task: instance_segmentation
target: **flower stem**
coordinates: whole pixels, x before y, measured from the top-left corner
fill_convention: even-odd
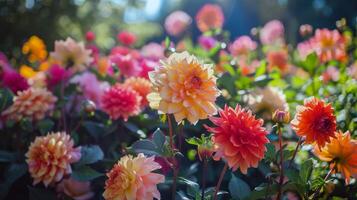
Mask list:
[[[301,138],[300,138],[298,142],[292,157],[289,163],[288,168],[290,168],[296,156],[298,150],[303,141]]]
[[[282,187],[284,179],[284,174],[283,157],[282,140],[282,136],[281,125],[278,124],[278,129],[279,141],[280,157],[280,176],[279,185],[279,189],[278,193],[277,198],[279,200],[281,199],[282,191]]]
[[[220,188],[221,184],[223,180],[223,178],[228,168],[228,165],[227,162],[221,172],[218,182],[215,189],[214,198],[212,199],[217,200],[218,196],[219,195],[217,195]]]
[[[205,191],[206,177],[207,163],[207,159],[203,159],[203,163],[202,176],[202,181],[201,185],[202,184],[201,199],[202,200],[204,200]]]
[[[174,150],[175,147],[173,137],[173,129],[171,119],[169,114],[167,114],[168,125],[169,131],[169,142],[172,153],[172,161],[173,177],[172,194],[172,200],[175,200],[176,192],[177,183],[178,169],[176,160]]]
[[[327,180],[332,174],[335,168],[336,167],[332,167],[327,174],[324,179],[324,184]],[[323,185],[319,186],[318,188],[314,193],[312,199],[316,199],[318,194],[319,194],[320,191],[323,186]]]
[[[172,150],[174,149],[173,138],[173,129],[171,119],[169,114],[167,114],[168,125],[169,131],[169,141],[171,149]]]

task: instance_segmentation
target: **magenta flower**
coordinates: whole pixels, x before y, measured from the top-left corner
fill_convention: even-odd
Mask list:
[[[48,76],[47,79],[47,84],[49,88],[52,88],[63,81],[65,81],[68,77],[69,79],[70,74],[71,74],[69,70],[67,70],[59,65],[57,64],[55,64],[51,66],[46,72]]]
[[[117,36],[118,41],[122,43],[124,45],[129,46],[133,45],[136,41],[137,39],[135,34],[127,31],[124,31],[120,32]]]
[[[169,34],[173,36],[178,36],[184,32],[191,23],[192,22],[192,18],[186,13],[182,11],[174,11],[176,12],[172,12],[169,16],[166,17],[164,27],[165,25],[165,29],[168,33]]]
[[[198,39],[198,42],[202,48],[206,50],[210,50],[212,48],[216,46],[217,42],[213,37],[201,35]]]
[[[17,72],[8,70],[9,71],[4,71],[2,78],[2,86],[4,87],[8,87],[13,93],[17,93],[18,91],[22,91],[27,89],[29,88],[29,84],[28,84],[26,79],[18,73]]]

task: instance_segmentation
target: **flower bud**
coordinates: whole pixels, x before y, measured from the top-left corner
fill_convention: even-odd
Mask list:
[[[197,149],[198,153],[198,154],[200,161],[202,161],[206,159],[210,159],[211,158],[213,153],[213,149],[211,145],[207,145],[204,144],[200,145],[199,145]]]
[[[90,31],[88,31],[85,36],[86,40],[89,42],[94,41],[96,36],[94,32]]]
[[[273,114],[272,118],[274,122],[285,124],[289,123],[290,119],[290,115],[288,111],[278,110],[276,110]]]
[[[307,24],[302,24],[304,25],[301,25],[299,29],[300,35],[304,37],[304,36],[308,36],[309,35],[313,32],[313,27],[311,25]]]
[[[96,110],[96,106],[94,102],[89,100],[85,100],[82,105],[83,106],[83,110],[88,113],[91,113],[95,111]]]
[[[336,27],[341,30],[345,27],[346,27],[346,23],[347,23],[345,18],[343,18],[337,21],[336,22]]]

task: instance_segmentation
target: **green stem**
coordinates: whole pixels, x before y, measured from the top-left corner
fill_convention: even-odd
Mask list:
[[[201,200],[202,200],[206,199],[204,198],[205,192],[206,176],[207,164],[207,160],[206,157],[203,161],[202,177],[202,185],[201,196]]]
[[[280,157],[280,176],[279,185],[279,189],[277,197],[277,200],[280,200],[281,199],[282,191],[282,187],[284,179],[284,174],[283,157],[282,140],[282,136],[281,125],[278,124],[278,129],[279,141]]]
[[[288,169],[289,168],[290,168],[296,156],[298,150],[303,141],[300,137],[296,147],[292,157],[289,163]]]
[[[217,200],[218,196],[217,194],[218,194],[221,184],[223,180],[223,178],[228,168],[228,166],[227,162],[221,172],[218,182],[215,189],[214,198],[212,199]]]

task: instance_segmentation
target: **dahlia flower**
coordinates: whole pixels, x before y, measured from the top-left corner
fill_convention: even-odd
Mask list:
[[[351,139],[350,133],[348,131],[344,133],[341,130],[335,133],[336,137],[331,139],[330,143],[326,144],[321,150],[317,145],[314,149],[314,154],[321,160],[330,163],[330,166],[333,171],[342,173],[342,174],[345,179],[347,185],[350,181],[350,176],[357,177],[357,140]]]
[[[192,18],[186,13],[182,11],[175,11],[170,14],[170,15],[166,17],[164,25],[165,29],[167,32],[169,34],[173,36],[178,36],[185,31],[192,21]]]
[[[31,36],[28,41],[25,42],[22,48],[22,53],[26,55],[29,54],[28,59],[30,62],[43,61],[46,59],[48,53],[47,52],[46,47],[43,41],[39,37],[35,36]]]
[[[279,50],[281,51],[272,51],[268,52],[267,57],[268,64],[268,68],[271,70],[274,68],[278,68],[282,73],[286,73],[289,67],[288,62],[288,52],[284,50]]]
[[[36,75],[28,79],[28,84],[31,86],[29,87],[36,88],[46,88],[46,73],[41,71],[39,72],[37,72]]]
[[[107,57],[100,57],[97,62],[97,67],[98,73],[102,76],[111,75],[113,74],[113,70],[111,66],[111,62],[109,58]]]
[[[254,113],[258,114],[259,113],[265,119],[271,119],[272,113],[276,110],[288,111],[288,105],[286,101],[285,95],[281,91],[276,88],[268,86],[263,88],[258,88],[252,91],[248,96],[246,100],[248,105]]]
[[[147,106],[148,105],[148,101],[146,96],[151,92],[151,89],[152,85],[150,81],[144,78],[138,77],[133,77],[126,79],[123,85],[123,86],[132,88],[132,89],[138,93],[141,97],[140,107],[143,108]]]
[[[88,42],[90,42],[94,41],[96,36],[94,32],[90,31],[88,31],[87,33],[86,31],[85,37]]]
[[[242,109],[238,104],[235,109],[234,109],[226,105],[223,110],[219,110],[219,117],[210,117],[210,121],[216,126],[213,127],[205,126],[207,130],[213,134],[212,140],[217,149],[213,159],[217,160],[224,158],[227,162],[229,167],[234,171],[239,168],[242,173],[246,174],[248,168],[258,166],[259,161],[263,159],[266,149],[265,145],[270,141],[266,138],[267,133],[263,126],[263,120],[254,118],[256,117],[248,110]]]
[[[128,46],[133,45],[136,41],[137,39],[135,34],[127,31],[124,31],[120,32],[117,36],[118,41],[122,43],[124,45]]]
[[[320,100],[314,97],[312,97],[304,100],[304,106],[297,106],[295,118],[291,121],[292,127],[295,131],[298,136],[305,137],[305,142],[310,144],[316,142],[318,147],[321,148],[325,146],[325,144],[330,142],[331,137],[335,137],[336,123],[336,118],[333,113],[334,111],[331,104],[327,104],[322,100]]]
[[[224,21],[224,15],[222,10],[218,5],[210,4],[206,4],[198,11],[195,19],[198,27],[201,32],[205,32],[213,29],[217,29],[222,28]]]
[[[194,56],[186,52],[181,53],[174,53],[166,60],[162,62],[162,66],[157,67],[155,70],[148,74],[153,85],[153,92],[148,95],[148,99],[151,107],[168,114],[173,114],[178,123],[185,119],[194,124],[200,119],[205,119],[210,115],[216,114],[217,110],[215,104],[216,98],[220,93],[216,86],[216,78],[213,74],[214,72],[211,64],[203,64]]]
[[[334,81],[338,81],[340,75],[339,71],[336,67],[332,66],[328,66],[330,67],[327,67],[326,71],[322,73],[322,79],[324,83],[328,83],[330,80]]]
[[[150,200],[155,198],[160,200],[160,194],[157,188],[157,184],[163,183],[165,178],[163,175],[151,172],[161,168],[159,164],[154,161],[154,157],[146,157],[142,154],[139,154],[136,158],[130,155],[122,157],[114,166],[108,174],[107,172],[108,179],[105,184],[105,190],[103,194],[104,199],[109,200],[132,200],[136,199],[141,200]]]
[[[55,86],[63,81],[65,81],[70,76],[70,72],[65,69],[62,67],[56,64],[54,64],[46,71],[47,73],[47,84],[49,88],[51,88]]]
[[[284,42],[284,25],[278,20],[274,20],[267,22],[264,26],[260,31],[260,40],[262,43],[263,44],[267,45],[276,44],[278,43],[279,44]]]
[[[68,179],[63,179],[56,187],[56,191],[62,193],[63,193],[75,200],[87,200],[92,199],[93,195],[94,197],[94,192],[91,191],[90,182],[88,181],[79,181],[75,180],[72,178],[66,178]]]
[[[164,50],[165,50],[163,46],[157,43],[151,42],[142,47],[141,52],[141,54],[145,57],[149,59],[156,60],[154,61],[161,59],[165,57],[164,54]]]
[[[73,147],[74,143],[70,136],[64,132],[59,132],[55,133],[50,133],[46,136],[36,137],[35,141],[32,142],[26,155],[30,174],[34,180],[34,185],[42,181],[46,187],[51,184],[58,182],[66,175],[72,174],[71,168],[70,164],[79,161],[81,156],[80,147],[75,148]]]
[[[53,94],[45,89],[41,88],[30,88],[24,91],[19,91],[14,98],[14,103],[1,114],[11,119],[18,121],[24,118],[28,118],[35,121],[43,119],[44,117],[54,109],[55,103],[57,99]]]
[[[198,42],[202,48],[208,51],[209,50],[216,46],[217,42],[217,39],[216,41],[213,37],[209,36],[206,36],[202,35],[198,38]]]
[[[157,65],[159,64],[155,61],[147,60],[148,59],[143,59],[140,63],[141,70],[138,76],[141,77],[148,79],[149,79],[149,72],[153,71],[156,65]]]
[[[61,40],[59,41],[55,41],[55,50],[50,55],[52,59],[59,62],[60,66],[62,66],[68,68],[73,68],[75,72],[82,71],[86,70],[86,66],[90,65],[92,63],[93,59],[91,56],[91,50],[86,49],[83,43],[82,42],[78,43],[71,38],[68,37],[65,41]]]
[[[102,97],[102,109],[113,119],[123,118],[125,122],[129,118],[127,117],[134,116],[140,113],[140,107],[141,97],[136,91],[131,88],[118,84],[112,86],[109,90],[105,91]]]
[[[305,36],[310,35],[313,31],[313,27],[311,25],[307,24],[304,24],[299,27],[299,31],[300,35],[304,37]]]
[[[110,57],[110,61],[115,64],[116,64],[120,71],[120,73],[127,77],[136,76],[140,73],[140,67],[137,61],[137,60],[134,59],[131,54],[125,55],[125,56],[117,54]]]
[[[256,70],[260,65],[260,61],[257,60],[247,61],[247,59],[242,58],[237,60],[238,63],[237,63],[239,67],[241,70],[242,75],[246,75],[244,76],[251,74],[255,72]]]
[[[4,87],[8,87],[12,92],[17,93],[18,91],[22,91],[28,89],[29,87],[29,86],[26,79],[18,73],[17,72],[8,70],[9,71],[4,71],[3,75],[2,76],[2,86]]]
[[[238,38],[229,46],[229,50],[230,52],[233,56],[246,55],[253,51],[257,48],[257,43],[254,41],[248,36],[242,36]]]

